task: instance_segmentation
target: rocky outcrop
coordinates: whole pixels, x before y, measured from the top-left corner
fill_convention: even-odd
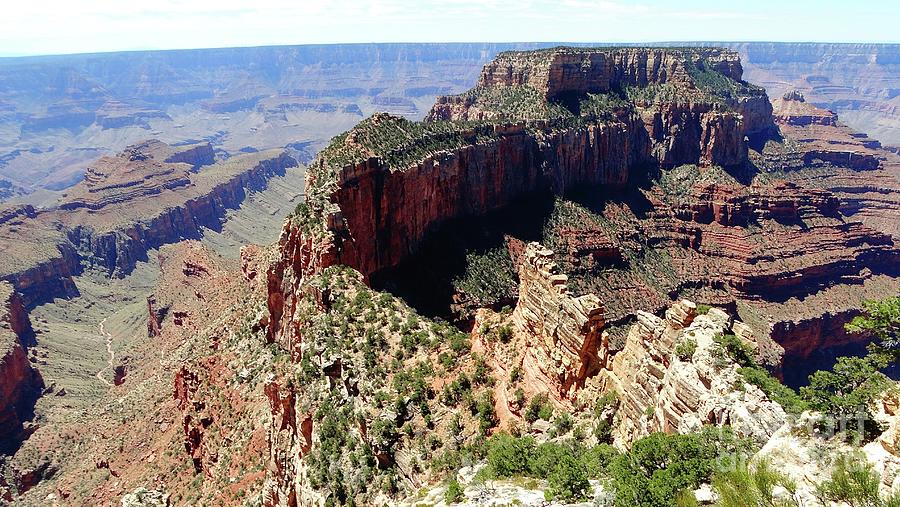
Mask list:
[[[381,159],[372,158],[338,171],[335,190],[327,198],[334,205],[320,231],[286,232],[284,237],[289,244],[300,246],[300,251],[288,255],[301,259],[303,266],[296,273],[316,272],[334,262],[354,267],[367,276],[382,269],[395,266],[415,251],[427,234],[451,219],[479,215],[502,208],[523,197],[552,190],[563,194],[581,185],[601,184],[622,185],[628,180],[630,167],[645,159],[646,142],[630,138],[632,124],[615,123],[603,125],[590,125],[578,130],[558,131],[546,124],[537,124],[532,127],[544,129],[534,133],[523,124],[491,126],[490,140],[468,143],[458,149],[429,156],[402,171],[394,170]],[[316,178],[328,173],[327,161],[320,159],[309,173],[308,187],[317,186]],[[372,121],[395,122],[399,119],[380,117]],[[298,232],[302,239],[287,240]]]
[[[553,252],[536,243],[532,243],[527,246],[519,272],[519,300],[513,313],[513,321],[518,330],[529,337],[530,359],[536,363],[537,368],[554,382],[553,386],[561,397],[567,397],[582,387],[587,378],[594,375],[607,365],[609,349],[607,336],[601,331],[604,326],[603,306],[597,296],[590,293],[576,298],[568,292],[567,276],[561,272],[552,260]]]
[[[155,337],[160,335],[161,331],[162,320],[167,312],[167,308],[161,307],[158,306],[156,298],[152,295],[147,297],[147,321],[148,337]]]
[[[76,225],[68,234],[70,242],[75,245],[84,263],[101,268],[113,276],[119,276],[130,272],[138,261],[145,259],[147,250],[182,239],[201,237],[205,228],[217,229],[228,210],[238,208],[250,191],[258,191],[264,189],[269,178],[282,174],[287,167],[292,167],[296,163],[285,153],[278,156],[261,160],[256,164],[211,188],[209,192],[188,200],[176,207],[161,210],[157,216],[142,220],[125,228],[99,233],[94,227]]]
[[[744,141],[745,133],[742,124],[742,117],[736,113],[715,111],[713,104],[663,104],[640,109],[644,125],[653,143],[653,156],[662,166],[669,167],[690,163],[698,163],[705,166],[714,165],[735,166],[744,162],[747,157],[747,147]]]
[[[64,243],[59,243],[50,258],[41,260],[30,266],[26,264],[21,271],[9,273],[2,277],[10,282],[21,294],[24,304],[29,308],[40,302],[48,301],[56,297],[67,298],[79,295],[79,291],[72,277],[82,273],[82,268],[79,256],[71,245]]]
[[[302,465],[300,460],[309,453],[312,445],[313,423],[311,416],[306,418],[301,422],[299,429],[295,409],[295,394],[290,386],[280,386],[273,376],[266,380],[264,389],[272,412],[271,424],[268,428],[267,435],[269,454],[269,472],[263,499],[264,506],[294,506],[298,505],[295,481]]]
[[[799,90],[792,90],[785,93],[781,100],[775,103],[779,106],[777,109],[774,117],[775,121],[784,124],[798,126],[806,126],[814,124],[832,126],[837,125],[837,115],[833,112],[816,107],[806,103],[804,96]]]
[[[215,452],[205,446],[205,432],[214,421],[207,409],[206,403],[202,397],[195,396],[201,385],[201,381],[198,375],[183,365],[176,373],[174,380],[173,397],[182,413],[181,421],[183,432],[183,448],[190,458],[196,473],[202,473],[205,468],[205,460],[210,452]]]
[[[428,118],[435,120],[479,120],[504,118],[506,113],[494,109],[478,100],[479,90],[525,87],[535,90],[547,101],[565,104],[588,94],[626,94],[632,99],[631,105],[640,115],[653,143],[653,155],[664,167],[692,163],[729,166],[743,164],[748,154],[743,137],[764,138],[772,131],[772,107],[762,89],[743,83],[741,62],[736,52],[717,48],[555,48],[540,51],[503,53],[485,67],[474,91],[459,96],[439,97]],[[740,92],[732,97],[721,90],[704,89],[698,78],[711,72],[734,82]],[[679,90],[679,100],[661,97],[658,90]],[[630,94],[630,90],[652,90],[648,92]]]
[[[644,312],[638,312],[638,322],[630,329],[624,349],[615,355],[609,368],[601,373],[599,380],[606,388],[615,390],[620,401],[614,436],[617,444],[626,448],[635,440],[654,432],[687,433],[707,424],[729,425],[740,435],[764,443],[785,421],[786,415],[783,409],[756,387],[745,382],[737,371],[738,367],[714,340],[716,336],[726,333],[735,328],[727,314],[714,308],[704,315],[697,315],[695,303],[684,300],[670,307],[663,319]]]
[[[31,325],[24,306],[11,285],[0,281],[0,451],[5,453],[14,450],[22,437],[23,422],[31,418],[33,406],[43,387],[43,381],[39,373],[32,366],[27,355],[25,347],[28,341],[33,340]]]
[[[200,143],[202,144],[189,145],[176,150],[173,154],[164,159],[166,163],[185,163],[191,166],[193,170],[197,170],[203,166],[210,165],[215,163],[215,153],[212,147],[209,143]]]
[[[802,188],[791,182],[780,181],[767,186],[738,187],[714,184],[693,187],[688,202],[675,210],[676,216],[684,220],[703,223],[715,222],[727,226],[743,225],[763,220],[779,220],[788,221],[801,219],[803,214],[811,210],[826,216],[835,216],[839,210],[840,202],[832,193],[822,190]]]

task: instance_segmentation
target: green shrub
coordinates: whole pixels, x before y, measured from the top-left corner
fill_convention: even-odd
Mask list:
[[[879,301],[868,301],[864,302],[865,314],[856,317],[846,326],[847,330],[856,333],[870,333],[876,338],[879,346],[889,350],[900,348],[900,295]]]
[[[618,399],[615,391],[610,391],[601,396],[595,404],[593,412],[595,421],[594,434],[599,443],[612,443],[612,435],[613,423],[618,406]]]
[[[690,361],[694,354],[696,350],[697,346],[696,340],[688,338],[681,341],[676,345],[675,350],[675,354],[680,360],[685,361]]]
[[[484,470],[485,478],[531,477],[548,481],[548,488],[545,492],[547,499],[558,499],[568,502],[585,500],[590,489],[589,478],[598,478],[606,474],[611,462],[618,456],[618,452],[611,446],[603,444],[587,449],[579,443],[571,439],[564,442],[547,442],[537,445],[531,436],[517,437],[502,433],[491,437],[485,444],[487,451],[487,466]]]
[[[755,465],[747,466],[746,462],[740,462],[734,467],[715,474],[712,481],[713,490],[718,494],[718,507],[799,507],[799,503],[794,496],[796,492],[796,484],[786,476],[772,469],[768,462],[763,460]],[[783,488],[792,496],[785,498],[775,499],[775,487]]]
[[[471,346],[468,334],[456,331],[450,335],[449,341],[451,350],[459,357],[469,352]]]
[[[516,389],[514,393],[514,400],[516,404],[520,407],[524,406],[525,400],[525,393],[524,391],[521,387]]]
[[[878,370],[887,366],[883,359],[877,355],[870,355],[864,358],[850,357],[839,357],[832,371],[820,370],[809,376],[809,385],[800,389],[800,395],[808,403],[811,408],[820,412],[830,418],[837,424],[842,425],[849,421],[855,421],[860,416],[864,416],[862,438],[872,437],[879,432],[869,407],[874,401],[890,384],[890,380]],[[850,427],[849,436],[854,436],[855,430]]]
[[[552,431],[555,436],[559,436],[564,435],[572,429],[574,425],[574,421],[570,414],[566,412],[563,412],[554,419]]]
[[[513,334],[512,328],[508,325],[504,325],[497,329],[497,334],[500,342],[505,344],[509,342],[512,338]]]
[[[553,410],[546,393],[542,393],[535,396],[530,400],[525,412],[525,420],[530,423],[539,419],[550,420],[552,417]]]
[[[482,433],[486,433],[488,430],[496,425],[498,421],[494,409],[494,403],[493,392],[489,390],[485,390],[480,396],[476,404],[476,410],[479,421],[479,427]]]
[[[797,392],[781,383],[767,371],[759,367],[753,367],[743,367],[738,369],[738,372],[747,383],[754,385],[761,389],[770,400],[774,401],[783,407],[787,413],[799,414],[808,409],[809,405]]]
[[[497,478],[506,478],[523,475],[529,471],[529,463],[535,448],[535,443],[532,437],[525,437],[517,438],[505,433],[501,433],[490,438],[487,444],[488,448],[487,459],[487,469],[490,476]]]
[[[569,503],[587,499],[587,494],[590,488],[585,465],[570,454],[562,454],[548,478],[548,488],[545,492],[546,499],[559,499]]]
[[[749,367],[756,366],[753,351],[738,337],[730,333],[717,335],[713,341],[720,346],[728,356],[740,366]]]
[[[466,267],[464,273],[452,281],[453,286],[456,290],[464,293],[471,297],[477,305],[482,306],[496,305],[512,296],[517,288],[515,276],[516,271],[508,250],[505,245],[482,252],[470,252],[466,254]],[[509,332],[508,338],[512,336],[511,329],[507,328]]]
[[[583,455],[583,460],[587,471],[588,477],[596,479],[609,475],[609,468],[611,464],[620,454],[613,446],[605,443],[600,443],[585,451]]]
[[[816,489],[816,494],[823,502],[832,502],[843,505],[847,504],[853,507],[885,507],[898,505],[898,496],[893,496],[882,499],[879,494],[880,475],[872,469],[871,465],[863,458],[858,456],[843,456],[836,463],[829,479],[818,485]]]
[[[448,505],[451,504],[458,503],[464,500],[463,488],[454,476],[448,482],[444,497],[445,501]]]
[[[710,479],[717,463],[723,457],[737,458],[749,454],[750,446],[748,442],[736,438],[729,427],[706,427],[700,432],[686,435],[655,433],[636,441],[630,451],[616,458],[610,466],[616,497],[616,507],[656,507],[673,506],[679,493],[688,489],[695,489],[702,483]]]

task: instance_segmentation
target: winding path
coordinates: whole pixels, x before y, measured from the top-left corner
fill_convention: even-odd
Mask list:
[[[99,331],[101,336],[105,337],[106,343],[106,348],[109,355],[108,365],[103,368],[95,374],[98,379],[109,387],[112,387],[112,383],[104,377],[104,373],[107,369],[114,370],[114,362],[115,356],[112,347],[112,334],[106,331],[104,325],[107,319],[106,317],[99,323]]]

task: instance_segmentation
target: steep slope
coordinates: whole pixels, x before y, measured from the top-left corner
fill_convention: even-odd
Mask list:
[[[43,381],[40,375],[30,362],[25,348],[28,340],[33,339],[30,321],[22,303],[13,289],[8,283],[0,283],[0,344],[0,411],[0,452],[6,453],[17,446],[23,430],[23,422],[30,418],[34,403],[43,388]]]
[[[305,241],[321,241],[318,257],[336,256],[340,262],[358,268],[366,275],[394,265],[414,251],[426,232],[451,218],[480,214],[508,205],[515,198],[547,190],[563,195],[578,186],[596,184],[622,185],[629,181],[631,169],[655,160],[661,164],[741,165],[746,159],[745,135],[761,133],[771,127],[768,102],[761,90],[738,81],[740,65],[736,54],[712,50],[588,50],[558,49],[529,53],[508,53],[486,68],[473,98],[459,97],[440,99],[425,123],[414,123],[385,116],[375,116],[334,140],[318,157],[309,176],[309,200],[296,220],[309,230]],[[546,76],[578,68],[585,74],[572,85],[491,84],[495,66],[507,61],[513,66],[544,68]],[[674,60],[673,69],[660,68],[654,82],[645,77],[627,78],[610,84],[608,73],[632,75],[647,67],[649,57]],[[513,94],[531,102],[517,101],[520,109],[510,111],[491,101],[490,93]],[[682,90],[693,97],[688,111],[683,111],[665,98]],[[570,108],[540,95],[541,91],[552,96],[575,95],[577,107]],[[422,194],[433,196],[425,215],[411,223]],[[471,107],[498,107],[477,121],[469,122]],[[643,94],[639,100],[627,97],[633,87]],[[731,76],[716,70],[722,60]],[[586,86],[597,92],[579,95]],[[334,262],[312,259],[309,264]],[[511,68],[499,74],[518,73]],[[759,108],[762,121],[754,118]]]

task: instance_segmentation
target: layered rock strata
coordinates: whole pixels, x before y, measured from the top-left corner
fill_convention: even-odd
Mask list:
[[[638,312],[638,321],[629,331],[624,349],[615,355],[608,370],[602,372],[599,381],[617,393],[620,403],[614,435],[617,444],[626,448],[636,440],[653,432],[686,433],[697,430],[704,425],[729,425],[740,435],[764,443],[787,420],[784,410],[755,386],[746,383],[737,371],[738,367],[714,340],[722,334],[736,331],[746,337],[746,328],[736,322],[732,323],[728,315],[716,308],[703,315],[697,315],[695,303],[684,300],[672,306],[662,318],[643,312]]]
[[[562,274],[552,258],[553,252],[536,243],[532,243],[527,246],[519,271],[520,295],[512,319],[519,331],[529,337],[529,345],[538,368],[556,383],[555,387],[561,396],[566,397],[582,386],[587,378],[594,375],[607,364],[609,350],[607,336],[602,333],[604,307],[594,293],[575,297],[569,293],[566,274]]]
[[[876,140],[870,139],[863,133],[856,132],[840,124],[836,114],[808,103],[799,91],[791,91],[773,102],[775,120],[779,126],[783,135],[800,144],[792,155],[806,166],[829,165],[857,170],[873,170],[879,168],[886,155],[881,149],[881,144]]]
[[[668,165],[685,163],[732,165],[746,161],[745,135],[766,131],[771,125],[771,107],[762,91],[740,81],[740,64],[736,54],[725,51],[620,49],[572,50],[563,48],[545,52],[504,54],[484,69],[480,86],[464,97],[440,99],[425,123],[415,123],[384,115],[374,116],[338,138],[322,152],[308,174],[308,204],[295,220],[303,239],[292,243],[304,246],[303,265],[297,273],[313,273],[334,262],[352,266],[367,276],[397,264],[415,252],[425,235],[454,218],[477,216],[537,192],[564,194],[585,185],[625,185],[636,167],[652,162]],[[537,117],[521,112],[510,115],[503,104],[491,102],[493,95],[514,87],[538,113]],[[734,86],[726,92],[696,86],[699,73],[712,74]],[[587,93],[608,93],[625,85],[649,95],[609,95],[598,98]],[[653,87],[665,84],[667,93],[696,94],[688,107]],[[569,109],[551,100],[570,95],[581,102]],[[492,115],[480,115],[477,123],[467,107],[491,107]]]

